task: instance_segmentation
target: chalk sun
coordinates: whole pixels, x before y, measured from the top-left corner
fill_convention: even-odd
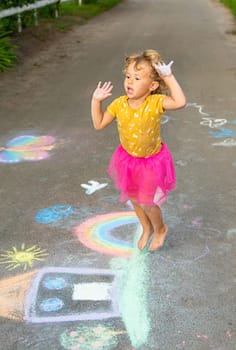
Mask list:
[[[40,261],[45,260],[44,257],[48,255],[44,249],[41,249],[35,245],[31,247],[27,248],[26,248],[24,242],[20,247],[19,251],[16,247],[11,248],[13,249],[2,254],[0,254],[0,264],[7,264],[6,269],[11,270],[13,270],[19,267],[22,267],[24,271],[32,267],[35,261]]]

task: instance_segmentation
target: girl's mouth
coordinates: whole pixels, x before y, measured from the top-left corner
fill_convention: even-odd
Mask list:
[[[127,87],[127,94],[133,94],[133,91],[135,90],[131,89],[133,88]]]

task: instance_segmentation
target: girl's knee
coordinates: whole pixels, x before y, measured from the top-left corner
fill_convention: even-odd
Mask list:
[[[156,205],[151,206],[143,205],[142,207],[144,211],[148,213],[152,213],[156,211],[160,211],[160,207]]]

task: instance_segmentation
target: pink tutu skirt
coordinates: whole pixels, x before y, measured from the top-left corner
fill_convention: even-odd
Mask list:
[[[120,190],[120,201],[125,202],[129,200],[133,200],[142,205],[152,206],[153,205],[162,205],[167,198],[168,192],[175,189],[176,183],[176,178],[173,160],[170,152],[166,145],[162,144],[161,150],[156,154],[149,157],[141,158],[132,156],[125,151],[121,145],[118,146],[113,155],[109,164],[108,173],[114,182],[117,189]]]

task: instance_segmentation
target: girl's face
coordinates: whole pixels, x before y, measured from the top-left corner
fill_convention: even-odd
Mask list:
[[[144,62],[141,62],[138,66],[138,70],[135,66],[135,62],[132,62],[127,68],[124,81],[124,87],[127,95],[129,99],[137,100],[140,99],[144,98],[144,99],[151,94],[151,92],[157,89],[159,85],[159,83],[151,78],[151,68],[148,63]]]

